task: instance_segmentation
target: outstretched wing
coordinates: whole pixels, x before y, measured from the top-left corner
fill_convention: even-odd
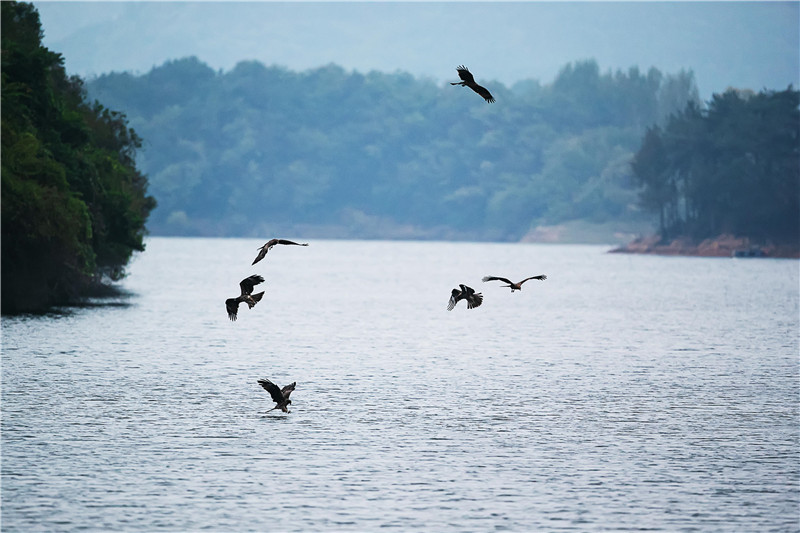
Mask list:
[[[262,283],[265,279],[259,275],[252,275],[240,282],[240,286],[242,295],[251,295],[255,285]]]
[[[487,282],[497,280],[502,281],[509,284],[513,284],[512,283],[509,279],[503,277],[491,276],[484,276],[482,279],[483,282]]]
[[[541,280],[543,280],[542,281],[547,279],[547,275],[537,275],[539,276],[535,276],[529,277],[519,282],[519,285],[521,285],[527,281],[532,279]]]
[[[496,102],[494,98],[488,90],[484,87],[477,84],[473,82],[474,83],[467,83],[468,88],[469,87],[487,101],[487,103],[491,103]]]
[[[460,64],[457,68],[458,74],[461,80],[465,82],[469,85],[474,84],[474,78],[470,71],[464,66]]]
[[[236,321],[237,317],[238,308],[240,300],[236,298],[230,298],[225,301],[227,311],[230,321]]]
[[[448,311],[452,311],[455,306],[459,300],[461,295],[461,291],[458,291],[460,290],[454,288],[451,292],[451,295],[447,308]]]
[[[299,243],[288,240],[282,239],[273,239],[274,243],[285,245],[287,245],[308,246],[308,243]]]
[[[272,239],[259,248],[259,252],[257,256],[254,260],[252,264],[253,265],[263,259],[271,248],[278,242],[278,239]]]
[[[270,395],[275,403],[281,403],[284,401],[284,397],[282,393],[280,388],[268,379],[259,379],[258,382]]]
[[[285,399],[289,399],[291,393],[295,390],[296,384],[296,382],[291,383],[291,384],[284,386],[281,390],[282,395]]]
[[[265,246],[261,248],[260,248],[257,256],[254,260],[251,265],[255,264],[261,260],[266,256],[268,249],[265,244]]]

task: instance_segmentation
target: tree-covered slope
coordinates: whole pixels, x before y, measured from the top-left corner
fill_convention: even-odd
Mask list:
[[[143,250],[144,223],[156,202],[146,194],[147,181],[134,165],[135,151],[140,145],[140,138],[127,125],[124,115],[85,101],[82,80],[65,74],[62,56],[41,46],[42,34],[38,14],[31,4],[2,1],[2,311],[7,312],[43,309],[50,305],[73,301],[97,285],[104,276],[116,280],[124,274],[124,267],[134,250]]]
[[[159,205],[149,224],[154,234],[269,236],[276,229],[335,236],[419,236],[517,240],[535,226],[582,219],[593,223],[642,220],[629,162],[646,128],[698,98],[692,73],[663,74],[656,70],[601,73],[593,60],[567,65],[552,84],[544,85],[532,80],[509,88],[474,74],[492,92],[498,102],[489,105],[469,89],[436,83],[404,73],[348,72],[334,65],[301,72],[244,61],[228,72],[217,72],[193,57],[170,62],[141,75],[110,73],[86,83],[91,95],[124,112],[147,141],[137,161],[147,174]]]
[[[633,161],[633,170],[642,187],[641,200],[644,206],[658,215],[661,235],[664,239],[685,235],[697,240],[716,236],[724,233],[752,239],[758,242],[798,243],[800,239],[800,93],[790,87],[782,91],[729,91],[713,97],[706,108],[691,106],[671,117],[664,127],[649,128]]]

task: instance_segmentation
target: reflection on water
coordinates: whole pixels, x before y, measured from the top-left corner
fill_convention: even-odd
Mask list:
[[[3,318],[2,403],[2,518],[4,531],[163,530],[466,530],[797,530],[800,495],[800,415],[798,411],[798,262],[605,255],[602,247],[435,243],[318,241],[303,249],[279,249],[251,268],[255,240],[153,239],[134,263],[124,285],[131,295],[53,315]],[[252,310],[242,308],[236,323],[228,321],[223,300],[238,293],[238,281],[254,272],[266,277],[264,300]],[[290,414],[267,410],[275,404],[256,381],[264,376],[282,385],[297,380]],[[480,309],[445,311],[451,288],[468,283],[485,295]],[[516,292],[479,280],[486,274],[520,278],[543,273],[549,278]]]

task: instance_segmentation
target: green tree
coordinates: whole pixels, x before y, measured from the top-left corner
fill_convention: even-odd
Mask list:
[[[137,162],[147,173],[160,206],[148,224],[154,233],[189,235],[262,235],[275,227],[322,226],[359,229],[353,220],[381,220],[385,225],[419,228],[418,234],[516,240],[533,226],[580,218],[595,222],[645,219],[635,204],[636,192],[630,168],[621,162],[632,156],[646,127],[656,122],[663,110],[678,111],[692,98],[693,80],[690,74],[670,92],[681,104],[673,109],[662,103],[663,84],[674,78],[655,69],[602,72],[594,60],[567,66],[552,84],[519,83],[512,90],[486,80],[498,103],[488,105],[469,90],[398,72],[352,72],[332,64],[300,72],[247,60],[227,72],[215,72],[192,57],[166,63],[141,76],[111,73],[88,82],[89,93],[116,109],[124,109],[135,127],[154,148],[138,155]]]
[[[144,222],[155,205],[153,198],[146,195],[147,181],[134,165],[136,149],[141,146],[141,139],[126,124],[125,115],[85,102],[82,80],[65,74],[62,57],[41,45],[42,32],[38,14],[30,3],[2,2],[2,311],[10,312],[44,309],[51,305],[73,301],[97,287],[103,278],[118,279],[124,275],[124,267],[134,250],[143,250]]]
[[[772,240],[796,242],[800,234],[800,93],[790,88],[784,91],[727,91],[713,96],[704,111],[691,102],[682,113],[672,115],[663,131],[657,128],[648,131],[634,159],[632,168],[642,187],[640,199],[643,207],[660,214],[662,236],[686,235],[699,239],[726,233],[753,238],[762,241]]]

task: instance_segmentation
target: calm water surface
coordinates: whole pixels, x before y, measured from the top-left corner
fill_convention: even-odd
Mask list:
[[[261,264],[250,266],[261,240],[151,238],[146,252],[135,258],[124,286],[129,294],[106,303],[44,316],[9,317],[2,320],[2,531],[126,530],[131,531],[374,531],[537,531],[658,530],[666,531],[800,531],[800,380],[798,356],[798,262],[789,260],[673,258],[605,254],[605,247],[460,243],[313,241],[308,248],[275,247]],[[242,307],[236,323],[228,321],[223,301],[238,294],[238,281],[254,272],[265,276],[265,298],[252,311]],[[282,385],[297,380],[290,414],[264,412],[274,404],[255,381],[266,376]],[[461,282],[472,286],[485,295],[483,307],[468,311],[461,302],[452,313],[445,310],[450,290]],[[488,273],[517,279],[547,273],[546,282],[530,281],[517,293],[479,279]]]

